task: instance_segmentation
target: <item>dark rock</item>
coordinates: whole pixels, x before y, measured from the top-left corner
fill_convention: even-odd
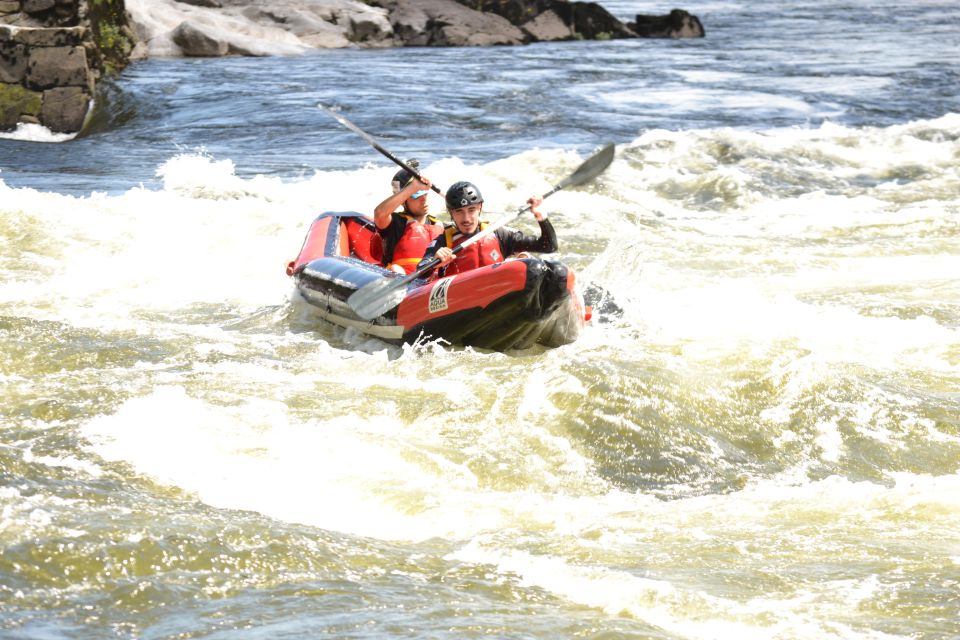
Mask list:
[[[88,111],[90,103],[90,95],[81,88],[77,87],[59,87],[44,91],[41,112],[41,120],[46,127],[55,132],[75,132],[81,129]]]
[[[177,0],[177,2],[184,4],[201,7],[212,8],[221,8],[224,6],[216,0]]]
[[[590,39],[615,39],[636,37],[635,33],[611,14],[599,4],[592,2],[557,2],[553,10],[575,31],[577,38]]]
[[[525,26],[542,14],[552,11],[572,32],[571,37],[581,39],[633,38],[637,35],[599,4],[592,2],[568,2],[564,0],[456,0],[460,3],[473,9],[502,16],[514,25]],[[555,26],[549,30],[551,34],[558,33]],[[547,15],[543,21],[552,21],[551,16]]]
[[[665,16],[661,16],[637,14],[635,22],[627,24],[638,36],[649,38],[680,38],[705,37],[705,32],[699,19],[685,10],[675,9]]]
[[[184,56],[203,57],[210,57],[223,56],[229,53],[230,47],[228,43],[214,38],[187,22],[183,22],[172,32],[172,40],[182,49]]]
[[[103,0],[56,0],[56,6],[58,14],[62,16],[71,15],[78,18],[82,9],[81,4],[86,4],[99,2]]]
[[[514,25],[520,25],[530,21],[540,14],[553,8],[555,4],[558,4],[557,0],[456,0],[460,3],[477,11],[488,13],[493,13],[505,18]]]
[[[86,51],[84,47],[36,47],[30,50],[25,79],[25,85],[31,89],[41,90],[67,86],[86,87],[90,88],[92,84],[92,78],[87,64]]]
[[[231,55],[253,57],[262,56],[263,54],[254,51],[236,43],[231,42],[227,44],[227,55]]]
[[[21,4],[21,10],[26,13],[31,14],[43,13],[52,9],[56,6],[56,0],[23,0]]]

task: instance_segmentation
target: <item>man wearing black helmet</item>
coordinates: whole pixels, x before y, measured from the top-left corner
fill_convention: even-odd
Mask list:
[[[442,232],[443,226],[434,218],[428,215],[428,194],[432,183],[424,176],[422,182],[403,168],[394,175],[392,182],[393,194],[376,206],[374,213],[374,221],[380,236],[383,252],[382,264],[387,268],[402,274],[409,274],[414,270],[428,244]],[[412,168],[416,170],[419,165],[418,160],[412,159],[406,162]],[[403,212],[395,211],[402,205]]]
[[[427,247],[421,263],[434,257],[439,259],[440,275],[447,276],[495,263],[503,262],[505,258],[527,251],[550,253],[557,250],[558,244],[555,231],[551,224],[538,208],[543,199],[534,195],[527,201],[542,230],[539,237],[530,236],[506,227],[501,227],[470,245],[454,257],[453,248],[485,229],[487,223],[479,221],[484,199],[477,187],[468,181],[454,183],[446,192],[446,204],[454,224],[450,226]]]

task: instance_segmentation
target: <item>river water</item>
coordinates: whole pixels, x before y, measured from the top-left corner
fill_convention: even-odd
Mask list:
[[[687,4],[706,26],[705,40],[580,42],[483,49],[334,50],[302,57],[141,61],[105,89],[90,134],[67,143],[30,129],[0,144],[0,638],[342,638],[937,639],[960,638],[960,7],[954,2],[717,1]],[[296,297],[283,271],[320,210],[370,210],[386,194],[393,165],[315,106],[331,103],[399,156],[420,158],[429,177],[442,186],[466,177],[481,186],[491,218],[548,189],[605,142],[617,143],[616,162],[597,182],[545,201],[561,242],[560,258],[611,295],[621,313],[602,311],[576,343],[557,349],[490,353],[429,343],[400,348],[324,324]],[[666,6],[621,0],[604,4],[620,17],[668,11]]]

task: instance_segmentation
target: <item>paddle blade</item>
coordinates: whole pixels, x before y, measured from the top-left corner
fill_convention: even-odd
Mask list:
[[[388,279],[384,278],[370,283],[360,288],[348,297],[347,303],[362,320],[372,320],[400,304],[406,294],[406,288],[409,278],[395,279]]]
[[[615,152],[615,144],[608,144],[585,161],[569,176],[562,181],[557,187],[558,189],[585,184],[600,175],[613,161]]]

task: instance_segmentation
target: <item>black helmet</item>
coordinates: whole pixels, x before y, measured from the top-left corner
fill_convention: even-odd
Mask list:
[[[393,177],[391,182],[394,193],[398,193],[405,187],[406,187],[415,176],[405,169],[400,169]],[[419,168],[419,161],[411,158],[406,161],[407,165],[415,170]]]
[[[483,198],[479,190],[474,184],[464,181],[460,181],[449,187],[446,193],[446,202],[447,208],[452,210],[475,204],[479,204],[483,202]]]

